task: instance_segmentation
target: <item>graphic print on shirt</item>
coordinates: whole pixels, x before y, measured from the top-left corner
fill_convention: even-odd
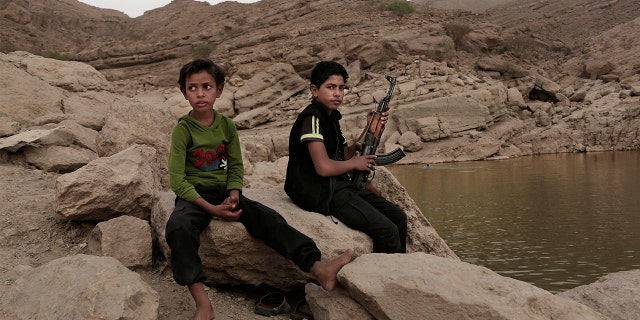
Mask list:
[[[206,151],[202,149],[198,149],[190,154],[193,158],[193,165],[198,168],[202,171],[207,172],[218,169],[227,170],[227,152],[225,144],[220,144],[216,151],[210,150]]]

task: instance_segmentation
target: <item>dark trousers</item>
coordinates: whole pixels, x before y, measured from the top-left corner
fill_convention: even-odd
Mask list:
[[[349,227],[363,232],[373,239],[373,252],[384,253],[406,253],[407,224],[407,217],[403,210],[396,205],[381,197],[367,190],[358,190],[349,182],[337,180],[336,190],[330,202],[330,213]]]
[[[240,196],[239,208],[244,211],[237,221],[243,224],[251,236],[262,241],[284,257],[294,262],[303,272],[308,272],[313,264],[321,259],[321,254],[314,241],[310,238],[289,225],[283,217],[274,210],[248,198]],[[200,244],[200,234],[210,223],[212,216],[204,212],[194,204],[182,199],[177,199],[175,208],[166,225],[166,239],[171,251],[171,263],[174,279],[179,285],[187,285],[205,281],[206,277],[198,251]],[[205,188],[198,188],[198,192],[204,199],[213,204],[219,204],[228,196],[228,192],[222,187],[207,187]]]

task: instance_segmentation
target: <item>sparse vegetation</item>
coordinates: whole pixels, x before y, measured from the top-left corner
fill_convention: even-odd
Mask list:
[[[51,51],[47,53],[45,57],[52,59],[60,60],[64,61],[67,60],[66,56],[63,54],[59,52],[55,51]]]
[[[415,12],[415,8],[413,6],[409,1],[405,0],[395,0],[389,3],[384,3],[379,6],[384,10],[387,10],[395,13],[399,15],[411,14],[411,13]]]
[[[444,61],[451,57],[455,55],[455,45],[453,41],[449,38],[443,36],[441,40],[435,45],[433,56],[430,56],[433,60],[438,61]]]
[[[535,39],[528,36],[521,35],[517,36],[504,37],[504,45],[505,49],[513,53],[518,57],[523,58],[528,58],[532,56],[535,52],[536,46]]]
[[[502,75],[503,76],[507,78],[512,78],[520,76],[524,73],[521,67],[514,63],[510,61],[505,61],[503,65],[502,66],[502,70],[504,71],[501,71]]]
[[[199,44],[193,48],[192,57],[197,59],[200,58],[208,58],[213,50],[215,48],[214,47],[208,44]]]
[[[472,30],[471,26],[465,23],[459,22],[450,22],[452,23],[447,23],[443,25],[443,27],[446,33],[453,40],[456,49],[459,48],[461,42],[464,36],[468,34]]]
[[[378,62],[381,63],[385,63],[394,59],[397,55],[393,47],[390,43],[386,42],[385,41],[382,45],[383,49],[382,48],[380,58]]]
[[[16,48],[15,44],[11,41],[6,39],[2,39],[1,41],[0,39],[0,52],[5,53],[7,53],[12,52],[16,50]]]
[[[494,51],[495,54],[499,54],[499,55],[503,54],[508,51],[507,48],[503,47],[497,47],[499,48],[495,48]]]

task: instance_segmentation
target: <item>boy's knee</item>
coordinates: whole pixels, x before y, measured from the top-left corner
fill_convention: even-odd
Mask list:
[[[398,241],[383,242],[383,243],[374,244],[374,252],[379,253],[403,253],[402,245],[401,244],[398,239]]]
[[[387,253],[397,253],[402,251],[402,244],[398,227],[394,225],[390,225],[382,232],[373,237],[374,245],[374,251],[378,252]]]
[[[172,239],[183,239],[191,237],[191,234],[194,232],[193,227],[189,222],[184,219],[170,219],[167,223],[165,227],[165,238],[170,244],[172,241]]]
[[[407,225],[407,219],[408,221],[407,215],[403,210],[398,207],[397,206],[396,221],[397,221],[401,224]]]

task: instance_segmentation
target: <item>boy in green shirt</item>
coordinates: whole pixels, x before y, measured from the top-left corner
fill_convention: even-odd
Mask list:
[[[330,262],[321,262],[321,254],[313,240],[292,227],[275,211],[242,195],[244,169],[242,162],[240,145],[236,128],[232,120],[214,110],[213,105],[224,89],[225,72],[209,59],[197,59],[186,64],[181,68],[178,82],[182,93],[193,109],[180,118],[172,133],[169,160],[170,186],[177,196],[175,208],[166,225],[166,240],[171,249],[171,264],[174,278],[178,284],[187,286],[196,304],[195,319],[213,319],[214,311],[202,284],[206,278],[198,252],[200,234],[210,222],[212,217],[241,222],[252,236],[260,240],[313,276],[325,290],[333,290],[337,285],[336,275],[340,268],[350,261],[354,251],[349,250]]]

